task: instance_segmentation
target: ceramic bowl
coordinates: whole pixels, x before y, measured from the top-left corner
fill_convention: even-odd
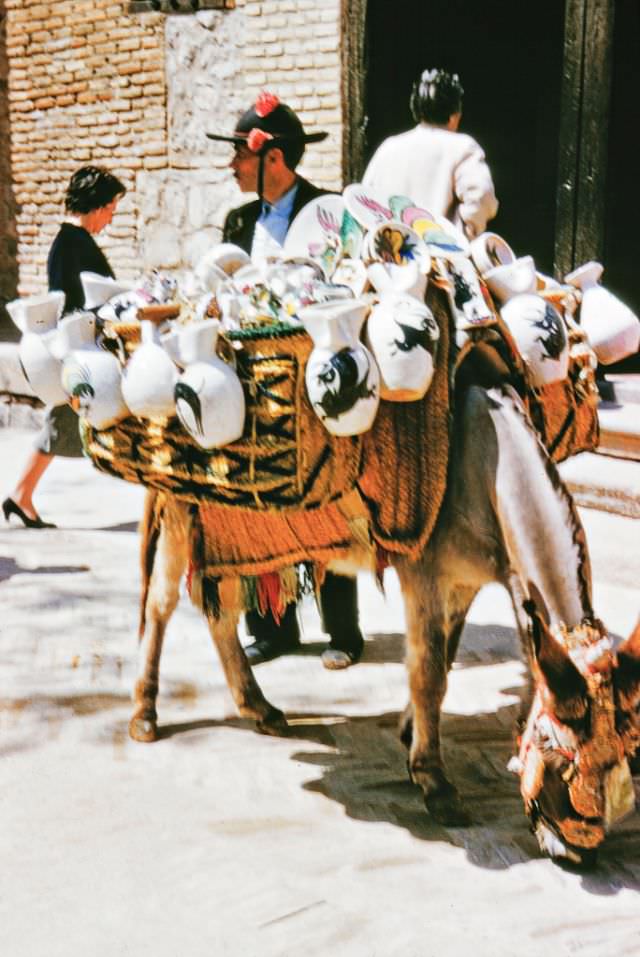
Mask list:
[[[501,303],[505,303],[514,296],[532,293],[536,290],[537,279],[534,259],[530,256],[516,258],[513,262],[494,267],[484,274],[484,279],[493,296]]]
[[[470,243],[470,249],[471,257],[479,273],[483,276],[496,267],[513,263],[516,258],[514,252],[505,240],[493,232],[484,232]]]
[[[240,247],[235,244],[229,243],[220,243],[207,252],[199,261],[196,266],[196,273],[201,267],[205,268],[210,265],[214,265],[227,275],[231,276],[240,268],[250,263],[250,256]]]

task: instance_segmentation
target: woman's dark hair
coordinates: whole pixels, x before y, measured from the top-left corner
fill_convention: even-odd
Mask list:
[[[414,84],[410,100],[410,108],[415,121],[437,124],[446,124],[452,114],[461,112],[463,92],[464,92],[457,74],[451,74],[441,69],[431,69],[424,71],[419,79]]]
[[[83,214],[92,212],[109,204],[115,198],[125,194],[126,188],[118,178],[102,167],[92,166],[84,166],[76,171],[71,177],[65,196],[65,210],[70,213],[77,214]]]

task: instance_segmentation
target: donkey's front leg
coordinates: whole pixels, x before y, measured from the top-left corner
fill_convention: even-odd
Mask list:
[[[220,658],[228,686],[240,715],[255,720],[259,731],[270,734],[279,735],[285,733],[288,726],[283,713],[268,702],[254,676],[238,637],[237,626],[239,618],[238,602],[239,596],[238,580],[227,580],[220,582],[220,609],[218,617],[208,619],[209,628]]]
[[[176,500],[162,498],[155,493],[149,493],[141,526],[141,543],[143,572],[142,625],[138,676],[134,690],[134,709],[129,725],[129,734],[135,741],[152,742],[158,738],[156,702],[158,690],[160,660],[167,624],[179,600],[179,584],[186,567],[188,555],[188,539],[190,524],[188,508]]]
[[[428,580],[419,566],[402,560],[396,565],[404,597],[407,628],[407,661],[410,696],[410,707],[403,717],[402,737],[406,744],[410,741],[409,770],[412,780],[422,788],[427,809],[434,819],[447,826],[467,826],[471,821],[459,797],[457,790],[447,777],[441,752],[440,733],[441,709],[446,690],[449,664],[448,641],[451,630],[436,581]],[[456,616],[455,630],[461,627]]]

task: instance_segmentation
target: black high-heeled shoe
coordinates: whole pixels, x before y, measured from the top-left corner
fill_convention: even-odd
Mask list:
[[[7,523],[11,514],[15,514],[23,523],[25,527],[41,529],[44,528],[56,528],[56,524],[43,521],[37,513],[35,518],[31,518],[10,498],[6,498],[2,504],[2,510]]]

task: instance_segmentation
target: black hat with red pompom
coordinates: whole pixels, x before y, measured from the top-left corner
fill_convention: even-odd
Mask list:
[[[303,144],[323,141],[328,136],[327,132],[306,133],[298,116],[290,107],[280,102],[276,95],[265,91],[259,95],[254,105],[241,116],[232,135],[226,135],[207,133],[207,137],[213,140],[231,142],[237,145],[246,144],[250,151],[258,155],[263,154],[273,147],[283,147],[289,144]]]

